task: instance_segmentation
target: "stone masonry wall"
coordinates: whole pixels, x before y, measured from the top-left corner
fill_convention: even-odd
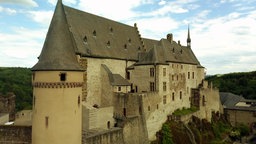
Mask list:
[[[10,125],[12,126],[0,126],[0,144],[16,144],[20,143],[25,144],[31,144],[31,138],[32,132],[31,134],[32,128],[31,126],[16,126]]]
[[[15,95],[13,93],[9,93],[6,95],[1,95],[0,93],[0,113],[9,113],[9,120],[11,121],[15,120]]]
[[[89,136],[83,136],[82,144],[124,144],[122,129],[121,129],[115,128],[117,129],[114,129],[107,131],[99,133]]]
[[[124,79],[126,76],[126,68],[134,63],[134,62],[122,60],[106,59],[90,58],[86,58],[87,64],[87,76],[86,80],[87,86],[87,95],[86,102],[90,104],[91,105],[98,104],[96,105],[101,106],[101,99],[102,93],[101,88],[102,90],[101,79],[101,65],[104,64],[108,67],[113,74],[120,74]]]

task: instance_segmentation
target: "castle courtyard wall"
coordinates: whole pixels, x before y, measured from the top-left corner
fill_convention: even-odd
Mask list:
[[[87,77],[86,81],[87,83],[87,91],[86,102],[92,105],[96,104],[100,106],[101,106],[101,100],[102,90],[101,92],[102,87],[101,82],[102,82],[101,73],[101,65],[104,64],[108,67],[113,74],[120,74],[124,79],[126,76],[126,68],[134,63],[133,61],[120,60],[114,59],[107,59],[93,58],[87,57],[85,58],[81,58],[87,60],[87,72],[86,70]]]
[[[207,119],[209,121],[211,121],[212,116],[212,112],[218,112],[223,113],[223,109],[221,103],[220,104],[220,99],[219,90],[215,88],[214,89],[210,83],[209,85],[207,81],[203,81],[202,83],[202,87],[200,89],[200,112],[201,116],[199,117]]]
[[[115,128],[113,129],[109,129],[111,130],[104,131],[87,136],[83,136],[82,144],[125,144],[123,137],[123,130],[120,128]]]
[[[1,125],[0,128],[0,143],[3,144],[31,144],[32,130],[31,126],[12,126],[14,125],[7,126]]]

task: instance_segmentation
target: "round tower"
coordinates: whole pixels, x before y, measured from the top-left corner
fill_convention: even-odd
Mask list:
[[[33,87],[33,108],[32,131],[32,144],[82,144],[82,107],[81,102],[82,96],[83,74],[83,70],[79,64],[74,49],[75,49],[70,32],[63,6],[61,0],[59,0],[54,13],[39,59],[36,65],[32,67],[33,75],[32,81]]]
[[[82,129],[82,107],[81,103],[82,93],[82,87],[83,73],[78,71],[34,71],[33,76],[33,111],[32,134],[32,144],[61,144],[65,143],[76,144],[81,144]]]

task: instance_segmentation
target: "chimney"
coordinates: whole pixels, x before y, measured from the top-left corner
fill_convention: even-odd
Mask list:
[[[167,34],[167,40],[172,43],[173,39],[173,34],[169,33],[171,34]]]

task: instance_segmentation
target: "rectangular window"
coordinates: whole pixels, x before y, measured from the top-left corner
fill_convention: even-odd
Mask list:
[[[130,79],[130,72],[127,71],[126,73],[126,77],[129,81]]]
[[[166,104],[166,95],[164,95],[163,98],[163,104]]]
[[[166,76],[166,68],[163,68],[163,76]]]
[[[121,87],[119,85],[118,90],[119,91],[121,91]]]
[[[47,115],[45,118],[45,123],[46,129],[48,127],[49,123],[49,117]]]
[[[150,91],[155,91],[155,83],[154,82],[150,82]]]
[[[66,81],[66,73],[60,73],[60,81]]]
[[[175,96],[173,91],[172,96],[172,100],[174,101],[175,100]]]
[[[150,77],[154,77],[154,68],[150,68]]]
[[[163,91],[166,91],[167,85],[166,87],[166,82],[163,82]]]
[[[35,108],[36,102],[36,97],[34,95],[33,100],[34,106]]]
[[[182,91],[180,91],[180,99],[182,99]]]
[[[190,79],[190,72],[188,72],[188,79]]]
[[[33,72],[32,77],[33,80],[35,80],[35,76],[36,76],[35,72]]]
[[[202,106],[205,106],[206,104],[205,96],[203,94],[202,101]]]
[[[194,72],[192,72],[192,79],[194,79]]]

